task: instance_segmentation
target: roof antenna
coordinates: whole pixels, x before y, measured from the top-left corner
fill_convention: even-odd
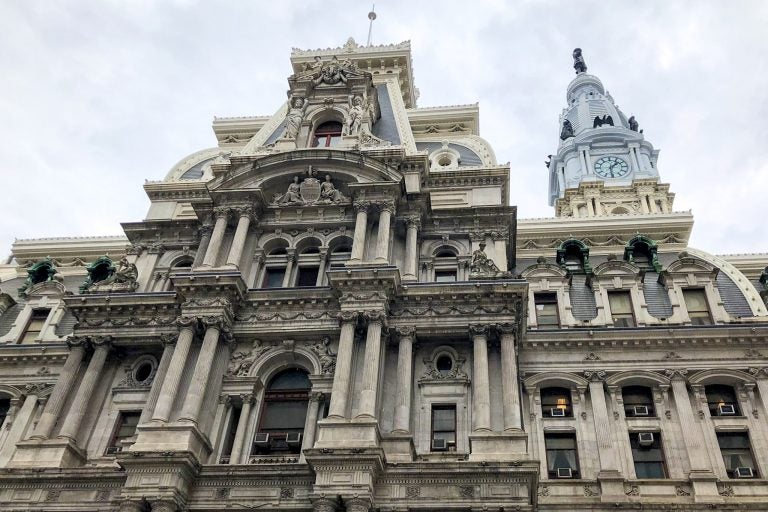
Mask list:
[[[367,41],[367,46],[371,46],[372,25],[374,20],[378,17],[377,16],[375,12],[375,4],[374,2],[372,9],[368,14],[368,19],[370,20],[368,36]]]

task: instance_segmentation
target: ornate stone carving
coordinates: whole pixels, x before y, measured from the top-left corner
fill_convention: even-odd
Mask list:
[[[733,489],[733,487],[729,484],[721,484],[723,485],[718,485],[718,492],[720,496],[727,497],[734,497],[735,495]]]
[[[395,332],[399,338],[412,338],[415,334],[415,328],[412,326],[399,326],[395,328]]]
[[[285,129],[282,136],[283,139],[295,139],[298,134],[300,128],[308,105],[308,103],[303,97],[297,96],[293,96],[288,100],[289,107],[285,121]]]
[[[591,352],[585,356],[584,359],[585,360],[590,361],[594,361],[602,359],[593,352]]]
[[[334,373],[336,364],[336,355],[331,353],[330,344],[330,338],[326,336],[318,342],[310,347],[310,348],[318,357],[321,367],[321,373],[324,375],[331,375]]]
[[[586,370],[582,373],[586,379],[592,382],[600,382],[604,381],[607,375],[604,370]]]
[[[24,283],[18,290],[19,297],[26,297],[29,291],[33,286],[51,282],[62,282],[62,277],[57,272],[54,262],[49,257],[43,260],[30,265],[27,271],[27,277]]]
[[[324,496],[312,502],[313,512],[334,512],[338,509],[338,504],[337,500]]]
[[[583,492],[584,496],[591,497],[597,496],[600,494],[598,490],[594,488],[590,485],[584,485],[583,488]]]
[[[80,286],[80,293],[100,293],[133,292],[138,288],[138,273],[137,268],[134,264],[129,262],[126,257],[121,258],[116,268],[111,259],[106,256],[102,256],[86,267],[88,273],[88,277],[84,283]]]
[[[469,326],[469,332],[471,337],[479,336],[483,336],[487,337],[489,333],[490,326],[486,324],[473,324]]]
[[[359,135],[362,127],[363,117],[368,106],[362,97],[358,95],[350,99],[349,104],[349,108],[346,115],[343,134],[355,136]]]
[[[250,349],[246,351],[236,351],[231,356],[226,375],[230,377],[244,377],[248,375],[253,364],[260,356],[272,347],[263,344],[259,339],[253,341]]]
[[[347,512],[367,512],[371,509],[371,504],[369,500],[361,498],[356,497],[349,499],[345,500],[344,504],[345,504]]]
[[[681,379],[685,380],[688,373],[687,369],[668,369],[664,371],[664,375],[671,380]]]
[[[405,493],[407,498],[412,499],[414,499],[420,497],[421,489],[419,486],[408,486],[406,487],[406,491]]]
[[[371,310],[363,313],[365,320],[369,323],[379,323],[385,326],[386,322],[386,316],[385,312],[378,310]]]
[[[217,500],[221,500],[229,498],[230,493],[230,489],[225,487],[223,487],[215,489],[214,494],[214,498]]]
[[[367,212],[371,209],[372,205],[373,204],[369,201],[363,200],[358,200],[353,202],[353,207],[357,213],[358,212],[362,211]]]
[[[537,493],[540,496],[549,496],[549,486],[547,485],[543,485],[539,484],[539,489]]]
[[[575,48],[573,51],[573,59],[574,61],[573,66],[576,71],[576,74],[586,73],[587,67],[584,59],[582,55],[582,50],[579,48]]]
[[[299,176],[294,176],[293,180],[284,194],[277,194],[273,197],[272,206],[305,206],[348,203],[349,199],[339,190],[335,186],[332,181],[330,175],[326,174],[323,183],[314,177],[308,177],[300,180]]]
[[[459,495],[463,498],[474,498],[475,496],[475,486],[471,486],[467,485],[469,486],[459,486]]]
[[[560,137],[561,140],[566,140],[570,138],[574,137],[574,131],[573,127],[571,123],[568,119],[565,119],[562,124],[562,127]]]
[[[280,499],[289,499],[294,498],[294,489],[291,487],[281,487],[280,490]]]
[[[754,367],[750,367],[748,371],[754,377],[759,379],[761,378],[763,379],[768,378],[768,367],[762,367],[758,368]]]
[[[470,280],[482,279],[503,278],[511,277],[511,273],[501,271],[491,259],[487,257],[484,250],[486,246],[485,242],[481,242],[478,249],[473,252],[470,261]]]
[[[625,495],[630,496],[640,496],[639,487],[640,486],[632,485],[626,490],[625,491]]]
[[[441,371],[436,368],[435,361],[429,358],[424,358],[425,371],[420,380],[444,380],[467,379],[468,377],[467,373],[463,369],[466,359],[462,357],[456,357],[453,361],[453,365],[449,371]]]

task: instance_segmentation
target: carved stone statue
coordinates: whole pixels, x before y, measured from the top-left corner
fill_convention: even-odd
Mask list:
[[[313,79],[313,84],[318,85],[322,83],[330,85],[336,84],[340,82],[345,83],[347,82],[347,73],[348,69],[343,66],[339,61],[337,57],[333,56],[331,60],[327,64],[323,65],[318,76]],[[349,61],[345,61],[344,64],[347,65]]]
[[[298,176],[294,176],[292,183],[289,186],[287,190],[283,195],[278,197],[276,202],[280,205],[303,204],[303,200],[301,194]]]
[[[237,351],[231,356],[226,375],[232,377],[241,376],[239,377],[248,376],[251,368],[256,361],[264,352],[268,351],[271,347],[267,345],[263,345],[261,341],[257,339],[253,341],[251,349],[248,351]]]
[[[582,50],[579,48],[575,48],[573,51],[573,56],[574,62],[573,66],[577,73],[575,74],[586,73],[587,67],[584,59],[582,55]]]
[[[484,251],[486,244],[481,242],[478,249],[473,252],[470,264],[470,269],[471,273],[488,274],[494,274],[500,272],[499,268],[495,264],[492,259],[488,258]]]
[[[573,127],[569,120],[566,119],[563,123],[561,132],[560,136],[561,140],[565,140],[569,138],[574,137],[574,132]]]
[[[636,121],[635,116],[631,116],[628,121],[630,131],[631,130],[637,132],[639,127],[639,123]]]
[[[138,274],[137,267],[123,256],[116,267],[106,255],[99,258],[91,264],[86,267],[88,274],[88,278],[80,287],[80,293],[127,292],[132,292],[138,288]]]
[[[338,203],[348,200],[339,190],[337,190],[331,181],[331,176],[326,174],[325,177],[325,181],[321,184],[320,191],[320,196],[318,203]]]
[[[135,283],[138,277],[138,273],[136,265],[129,262],[125,256],[123,256],[120,261],[114,275],[114,283]]]
[[[363,100],[360,96],[355,96],[350,102],[350,108],[345,121],[344,131],[346,135],[359,135],[362,125],[362,121],[364,113]]]
[[[602,127],[600,126],[606,125],[615,126],[613,121],[612,116],[605,114],[602,117],[596,116],[593,123],[593,128]]]
[[[282,138],[287,139],[294,139],[298,134],[306,109],[308,104],[304,98],[296,96],[290,100],[290,107],[286,117],[286,126]]]
[[[335,370],[336,360],[336,356],[331,353],[330,344],[330,338],[326,336],[320,341],[311,347],[311,350],[317,354],[321,367],[321,373],[325,375],[333,374]]]

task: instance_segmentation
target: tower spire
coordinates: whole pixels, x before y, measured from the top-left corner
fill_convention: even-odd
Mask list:
[[[370,21],[369,26],[369,30],[367,40],[367,45],[365,46],[371,46],[371,42],[372,30],[373,21],[377,18],[377,16],[375,12],[375,2],[372,7],[372,9],[368,14],[368,18]]]

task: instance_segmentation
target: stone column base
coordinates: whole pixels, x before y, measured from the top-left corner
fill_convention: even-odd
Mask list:
[[[344,419],[335,419],[327,418],[318,422],[318,433],[314,448],[366,448],[379,447],[381,443],[381,438],[378,428],[378,423],[372,419],[356,419],[352,420]]]
[[[200,464],[206,462],[212,451],[212,446],[207,436],[199,430],[196,424],[190,422],[156,423],[141,424],[137,428],[138,434],[136,442],[126,451],[130,453],[137,452],[184,452],[192,454]]]
[[[415,449],[413,439],[413,435],[409,433],[389,433],[381,435],[381,446],[384,451],[387,462],[411,462],[415,460]]]
[[[600,487],[601,494],[600,498],[602,502],[625,502],[629,500],[628,496],[625,493],[624,483],[625,479],[618,470],[601,470],[597,476],[597,480]]]
[[[708,470],[691,470],[689,474],[689,478],[692,484],[695,503],[720,503],[724,502],[724,498],[720,496],[717,486],[717,478],[713,472]]]
[[[18,468],[39,467],[73,468],[83,466],[87,460],[87,455],[85,451],[75,445],[71,440],[63,438],[42,440],[30,440],[17,443],[17,447],[9,466]]]
[[[469,436],[471,451],[469,458],[470,461],[497,461],[520,460],[527,459],[528,453],[528,433],[521,431],[489,432],[473,432]]]

